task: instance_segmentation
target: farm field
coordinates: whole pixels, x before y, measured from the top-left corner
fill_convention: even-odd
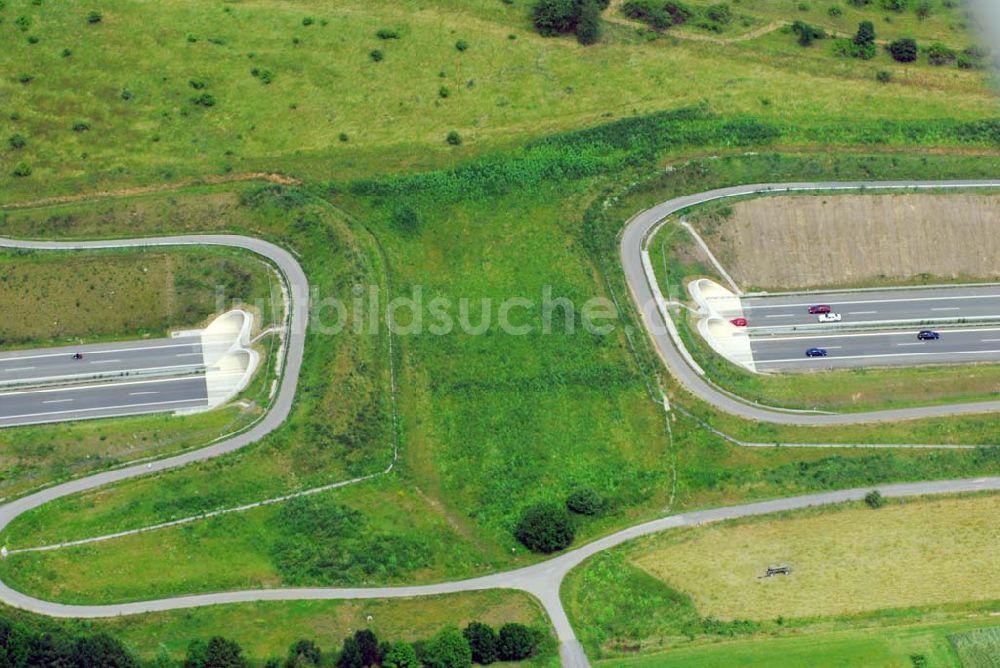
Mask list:
[[[687,665],[701,656],[711,666],[745,657],[748,665],[762,665],[787,652],[790,665],[806,665],[808,646],[832,664],[867,654],[876,665],[897,665],[898,658],[921,653],[946,665],[959,665],[946,637],[990,624],[998,596],[989,590],[989,543],[994,537],[982,529],[995,511],[997,496],[969,496],[894,502],[877,510],[858,504],[672,531],[629,543],[592,559],[572,573],[562,592],[584,641],[596,656],[615,657],[627,666],[626,653],[668,651],[635,661],[635,665],[655,665],[656,657],[667,665]],[[766,567],[778,564],[791,566],[791,575],[760,578]]]

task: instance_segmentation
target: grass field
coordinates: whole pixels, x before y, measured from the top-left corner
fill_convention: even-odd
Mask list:
[[[155,25],[148,22],[148,6],[134,0],[113,0],[102,5],[100,23],[87,23],[88,8],[10,0],[0,12],[7,48],[0,54],[2,109],[0,129],[6,166],[0,177],[6,201],[120,185],[131,186],[228,173],[281,170],[316,178],[343,177],[450,163],[456,158],[496,150],[556,131],[593,125],[604,120],[699,103],[722,115],[755,115],[788,128],[792,142],[813,144],[843,133],[843,120],[877,134],[884,108],[894,109],[903,121],[978,120],[997,112],[983,71],[893,63],[881,52],[873,62],[833,57],[829,40],[803,50],[788,33],[774,32],[731,44],[668,37],[651,40],[633,28],[608,23],[602,43],[586,49],[569,39],[541,39],[530,27],[526,4],[446,0],[429,3],[349,0],[332,7],[316,0],[291,5],[273,0],[207,6],[178,0],[159,3]],[[833,2],[818,0],[802,13],[788,3],[766,2],[733,9],[763,24],[801,18],[849,33],[863,17],[876,20],[879,39],[912,34],[924,43],[937,38],[960,50],[973,41],[960,10],[936,2],[931,18],[918,22],[911,12],[884,21],[881,10],[847,8],[837,20],[824,15]],[[464,139],[462,147],[448,147],[444,135],[456,129]],[[875,73],[882,68],[896,75],[890,85],[876,82]],[[27,140],[23,149],[8,148],[6,139],[16,133]],[[381,27],[398,31],[399,39],[380,40],[374,35]],[[29,177],[14,177],[11,170],[22,161],[33,170]],[[204,94],[212,95],[210,108],[191,101]],[[370,58],[372,49],[385,54],[379,63]],[[470,46],[465,52],[455,49],[460,38]],[[907,144],[924,141],[913,137],[894,140]],[[939,134],[936,142],[955,140]]]
[[[870,655],[874,665],[892,665],[911,654],[925,654],[932,665],[958,665],[947,636],[990,624],[998,595],[988,585],[990,532],[982,530],[995,512],[997,496],[971,496],[897,502],[876,511],[858,504],[668,532],[634,542],[589,560],[567,578],[562,594],[579,634],[593,656],[618,657],[670,649],[647,660],[685,666],[702,656],[707,665],[725,665],[726,660],[760,666],[788,651],[790,665],[807,665],[807,647],[814,642],[814,665],[853,665],[851,657]],[[766,566],[780,563],[792,566],[791,575],[759,579]],[[984,644],[968,640],[969,647]]]

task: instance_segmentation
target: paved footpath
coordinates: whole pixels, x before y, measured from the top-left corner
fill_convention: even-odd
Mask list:
[[[861,499],[870,488],[856,488],[673,515],[631,527],[529,567],[461,581],[419,586],[375,588],[291,588],[235,591],[104,605],[67,605],[33,598],[0,582],[0,602],[49,616],[91,618],[179,609],[218,604],[272,600],[394,598],[496,589],[519,589],[537,597],[549,615],[559,640],[563,665],[574,668],[588,665],[587,658],[573,631],[559,597],[560,586],[569,571],[590,556],[637,537],[672,528]],[[308,280],[291,253],[266,241],[236,235],[193,235],[113,241],[51,242],[0,239],[0,247],[54,250],[190,245],[220,245],[245,249],[271,259],[281,272],[292,301],[284,375],[271,411],[248,431],[199,450],[145,464],[130,466],[66,482],[15,500],[0,507],[0,531],[23,513],[59,498],[101,486],[202,461],[234,451],[259,440],[282,424],[290,412],[302,363],[308,312]],[[1000,182],[954,182],[884,183],[877,182],[757,185],[728,188],[670,200],[638,215],[627,225],[621,245],[626,275],[652,337],[671,372],[693,393],[724,411],[757,420],[787,424],[833,424],[987,412],[1000,409],[1000,401],[840,415],[797,414],[755,407],[718,391],[687,366],[679,350],[674,347],[641,266],[642,244],[666,216],[692,205],[716,199],[762,192],[872,188],[943,188],[1000,187]],[[883,485],[879,490],[888,497],[1000,490],[1000,477]]]

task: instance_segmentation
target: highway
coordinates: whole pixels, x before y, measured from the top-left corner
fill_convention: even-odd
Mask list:
[[[0,427],[20,426],[47,422],[130,415],[206,407],[208,398],[205,376],[195,375],[137,381],[109,382],[37,389],[0,392]]]
[[[124,374],[183,373],[202,368],[203,360],[200,335],[163,339],[87,345],[20,351],[0,354],[0,388],[22,384],[72,380],[100,376],[119,376]],[[74,353],[81,353],[84,357],[78,360],[73,357]]]
[[[870,366],[944,364],[1000,361],[1000,327],[973,327],[952,329],[936,328],[941,339],[918,341],[916,328],[889,331],[800,334],[783,334],[751,337],[751,346],[758,371],[798,371]],[[810,358],[805,356],[805,350],[814,347],[826,349],[829,356]]]
[[[674,527],[859,499],[868,491],[867,487],[673,515],[619,531],[561,555],[525,568],[471,580],[410,587],[357,589],[317,588],[280,588],[258,591],[236,591],[104,605],[66,605],[31,597],[0,582],[0,600],[8,605],[55,617],[106,617],[247,601],[400,597],[491,589],[520,589],[534,595],[542,604],[557,633],[563,665],[572,668],[589,665],[560,600],[560,587],[567,573],[587,557],[631,539]],[[792,413],[751,405],[718,390],[685,361],[656,301],[643,262],[643,244],[668,215],[694,205],[726,197],[775,192],[869,188],[941,188],[1000,187],[1000,181],[955,181],[947,182],[880,182],[761,184],[737,186],[675,198],[635,215],[624,228],[620,247],[627,283],[651,340],[672,375],[686,389],[718,410],[746,418],[782,424],[830,425],[1000,411],[1000,401],[920,407],[851,414],[812,414]],[[118,248],[202,244],[240,247],[267,257],[278,266],[291,300],[285,367],[272,409],[249,430],[195,451],[147,463],[136,464],[61,483],[0,505],[0,531],[24,513],[52,501],[87,490],[217,457],[255,443],[282,424],[290,413],[302,364],[308,312],[308,281],[298,262],[289,252],[266,241],[233,235],[193,235],[189,236],[105,241],[43,242],[0,239],[1,247],[64,250],[79,248]],[[906,496],[992,490],[1000,490],[1000,478],[979,478],[879,486],[885,496]]]
[[[839,292],[745,297],[741,299],[742,308],[752,330],[780,326],[817,325],[817,316],[807,312],[810,305],[825,304],[841,315],[843,324],[855,323],[952,322],[963,319],[990,318],[1000,319],[1000,285],[989,286],[852,292]]]

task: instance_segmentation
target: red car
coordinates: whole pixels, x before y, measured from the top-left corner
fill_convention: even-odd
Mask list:
[[[829,305],[820,304],[811,306],[807,309],[809,314],[824,314],[831,313],[832,309]]]
[[[730,321],[734,326],[741,327],[746,327],[748,323],[747,319],[742,317],[738,317]]]

